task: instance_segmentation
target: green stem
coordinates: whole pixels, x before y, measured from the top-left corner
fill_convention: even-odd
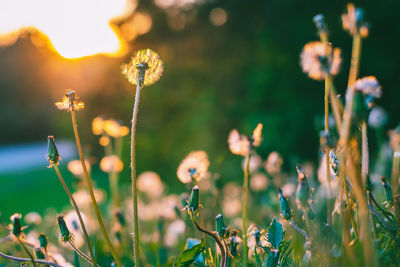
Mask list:
[[[93,265],[94,264],[89,257],[85,254],[78,248],[76,246],[72,240],[69,240],[68,242],[75,252],[84,259],[88,262]]]
[[[330,151],[328,141],[327,139],[327,143],[325,149],[326,170],[327,186],[327,222],[330,226],[332,224],[331,205],[331,183],[330,166],[329,153]],[[325,91],[324,104],[325,121],[324,125],[325,133],[327,134],[327,138],[329,138],[329,101],[330,83],[329,78],[325,78]]]
[[[57,165],[53,165],[55,171],[64,189],[68,196],[73,207],[74,208],[79,220],[86,243],[90,254],[91,260],[95,266],[97,264],[96,261],[92,247],[90,241],[86,228],[84,223],[79,209],[73,197],[73,196],[65,182],[65,181],[62,176]]]
[[[139,108],[139,104],[140,94],[142,87],[142,82],[137,82],[137,86],[136,93],[133,111],[131,133],[131,168],[132,190],[133,217],[133,227],[134,249],[134,255],[135,267],[140,267],[139,244],[139,238],[138,215],[138,206],[137,189],[136,172],[135,143],[136,131],[137,119]],[[142,72],[143,77],[142,81],[144,80],[144,72]],[[141,73],[139,70],[139,75]]]
[[[246,157],[245,164],[244,176],[243,185],[243,194],[242,199],[243,205],[242,210],[243,232],[243,241],[242,252],[243,256],[242,257],[243,267],[247,267],[248,265],[248,252],[247,237],[248,221],[247,214],[248,202],[249,180],[249,165],[251,156],[251,152],[250,151]]]
[[[29,251],[21,240],[20,237],[16,236],[18,237],[16,237],[19,243],[23,249],[29,257],[31,260],[34,267],[36,267],[37,266],[35,262],[35,260],[31,252]]]
[[[71,112],[72,123],[76,142],[79,155],[81,163],[88,189],[91,199],[92,203],[101,231],[113,257],[117,266],[118,267],[122,267],[121,263],[114,249],[106,230],[99,210],[94,194],[92,185],[85,162],[77,126],[75,111],[73,108]]]

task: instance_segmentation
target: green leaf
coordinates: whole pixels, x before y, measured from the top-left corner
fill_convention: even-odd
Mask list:
[[[282,225],[278,222],[276,218],[274,218],[269,228],[268,236],[268,240],[272,245],[273,247],[277,249],[282,241],[283,237],[283,229]]]
[[[279,251],[277,250],[272,250],[268,255],[264,262],[264,263],[263,267],[274,267],[278,266],[279,256]]]
[[[175,265],[175,266],[180,267],[187,267],[191,265],[200,254],[202,252],[205,250],[205,242],[203,238],[200,243],[190,248],[184,250],[179,257]]]

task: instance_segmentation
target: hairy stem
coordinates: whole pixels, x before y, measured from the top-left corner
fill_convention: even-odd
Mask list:
[[[94,265],[94,264],[89,257],[78,248],[76,246],[72,240],[68,241],[68,242],[75,252],[80,256],[91,264]]]
[[[137,193],[136,168],[135,147],[136,127],[137,123],[137,119],[139,108],[140,93],[142,88],[142,83],[138,81],[137,86],[136,93],[133,111],[131,131],[131,169],[132,191],[133,217],[133,227],[134,249],[134,256],[135,266],[140,266],[139,247],[139,237],[138,216],[138,208],[137,201],[138,203]],[[145,71],[143,71],[142,75],[144,80]],[[139,70],[139,76],[141,73]]]
[[[249,152],[245,160],[245,166],[243,183],[242,202],[243,203],[242,210],[243,232],[243,244],[242,248],[243,260],[242,258],[243,267],[247,267],[248,265],[248,252],[247,239],[248,219],[247,215],[248,203],[249,180],[249,165],[251,156],[251,152]]]
[[[65,181],[62,176],[57,165],[53,165],[55,171],[64,189],[68,196],[73,207],[74,208],[79,220],[84,237],[85,240],[89,251],[91,260],[95,266],[97,264],[96,261],[92,247],[90,241],[86,228],[84,223],[79,209],[73,197],[73,196],[65,182]]]
[[[121,263],[114,249],[104,225],[94,194],[92,185],[85,162],[79,135],[77,125],[75,111],[73,108],[71,111],[71,116],[74,133],[78,151],[81,163],[88,189],[91,199],[93,208],[95,212],[101,231],[113,257],[117,266],[118,267],[122,267]]]
[[[33,265],[35,267],[37,266],[35,262],[35,260],[31,252],[29,251],[21,240],[20,237],[16,236],[18,237],[16,237],[19,243],[23,249],[29,257],[30,258]]]

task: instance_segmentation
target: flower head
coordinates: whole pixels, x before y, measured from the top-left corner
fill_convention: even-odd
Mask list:
[[[344,30],[346,30],[352,35],[354,35],[358,33],[363,37],[367,37],[368,35],[368,25],[365,23],[364,18],[364,10],[360,8],[356,8],[353,3],[349,3],[347,6],[347,12],[343,14],[342,15],[342,21]]]
[[[158,81],[162,75],[163,69],[163,62],[159,57],[157,53],[150,49],[140,50],[136,53],[136,56],[132,57],[130,62],[121,66],[122,72],[131,84],[136,84],[141,83],[145,86],[151,85]]]
[[[369,76],[358,79],[355,84],[355,89],[363,93],[369,106],[371,106],[374,100],[381,97],[382,93],[381,87],[375,76]]]
[[[22,215],[18,213],[14,213],[10,218],[11,224],[10,226],[11,230],[13,236],[19,237],[22,233],[23,228],[21,226],[21,221]]]
[[[245,156],[249,154],[252,147],[256,147],[260,145],[262,140],[262,130],[263,126],[260,122],[252,133],[254,134],[250,137],[248,137],[244,135],[240,135],[238,131],[238,130],[235,129],[230,132],[228,139],[229,148],[233,154],[235,154]]]
[[[143,192],[149,196],[151,198],[156,198],[161,196],[163,192],[164,188],[164,186],[159,175],[154,172],[148,171],[140,174],[137,179],[137,186],[139,191]]]
[[[116,138],[128,135],[129,133],[129,128],[120,124],[120,123],[115,120],[105,120],[103,125],[104,129],[105,132],[110,136]]]
[[[329,45],[318,41],[313,41],[315,42],[310,42],[305,45],[301,54],[301,63],[303,71],[308,74],[309,77],[316,80],[321,80],[325,79],[329,75],[336,75],[339,71],[341,60],[340,54],[341,50],[338,48],[333,48]]]
[[[117,172],[121,172],[123,168],[123,163],[119,157],[115,155],[110,155],[112,156],[107,156],[103,158],[100,162],[100,169],[105,172],[110,173]]]
[[[205,151],[194,151],[189,153],[179,166],[177,172],[177,176],[182,183],[191,183],[193,178],[196,181],[200,180],[208,176],[207,171],[210,163],[209,162],[207,154]]]
[[[93,134],[97,135],[101,135],[104,131],[104,121],[102,117],[98,116],[99,117],[95,117],[92,121],[92,130]]]
[[[265,164],[265,168],[268,174],[273,175],[275,175],[281,172],[281,168],[283,163],[283,160],[279,153],[275,151],[274,151],[269,154]]]
[[[369,126],[373,127],[374,128],[380,128],[384,127],[387,124],[388,120],[388,116],[386,112],[383,108],[379,107],[374,107],[371,111],[369,115],[368,122]]]
[[[78,177],[80,177],[84,175],[84,173],[81,162],[80,160],[73,160],[69,162],[68,161],[67,167],[70,172],[74,175]],[[91,170],[91,165],[89,161],[87,160],[85,160],[86,167],[88,172],[92,171]]]
[[[55,105],[58,109],[63,110],[71,111],[73,110],[78,111],[84,108],[84,106],[85,106],[83,102],[79,101],[79,99],[76,95],[74,90],[70,89],[67,89],[65,93],[65,95],[61,102],[56,102]]]
[[[72,240],[72,235],[68,228],[64,219],[64,216],[60,215],[58,216],[57,217],[57,223],[58,223],[61,235],[61,239],[63,242],[67,242],[71,240]]]

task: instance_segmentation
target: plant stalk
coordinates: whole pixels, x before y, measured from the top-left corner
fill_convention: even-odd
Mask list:
[[[117,266],[118,267],[122,267],[121,263],[116,253],[108,235],[103,222],[94,194],[92,185],[85,162],[79,135],[77,126],[75,110],[72,108],[71,113],[72,123],[76,142],[79,155],[83,171],[84,171],[84,175],[88,188],[92,203],[101,231],[113,257]]]
[[[327,188],[327,224],[330,225],[332,224],[331,203],[331,182],[329,153],[330,151],[328,140],[327,141],[325,149],[326,170]],[[327,134],[327,140],[329,137],[329,101],[330,83],[329,78],[325,78],[325,88],[324,107],[324,111],[325,115],[324,126],[325,133]]]
[[[20,237],[16,236],[17,239],[19,243],[23,249],[29,257],[30,258],[33,265],[35,267],[37,266],[34,258],[31,252],[29,251],[21,240]]]
[[[242,200],[243,204],[242,208],[243,238],[243,244],[242,248],[243,260],[242,258],[243,267],[247,267],[248,265],[248,250],[247,239],[248,219],[247,215],[248,203],[249,179],[249,166],[251,155],[251,151],[246,155],[245,164],[244,176],[243,185],[243,193]]]
[[[16,261],[23,262],[27,262],[32,260],[27,258],[22,258],[9,255],[5,254],[1,252],[0,251],[0,256],[4,257],[4,258]],[[43,260],[35,259],[33,261],[34,263],[45,264],[56,267],[62,267],[62,266],[55,263]]]

